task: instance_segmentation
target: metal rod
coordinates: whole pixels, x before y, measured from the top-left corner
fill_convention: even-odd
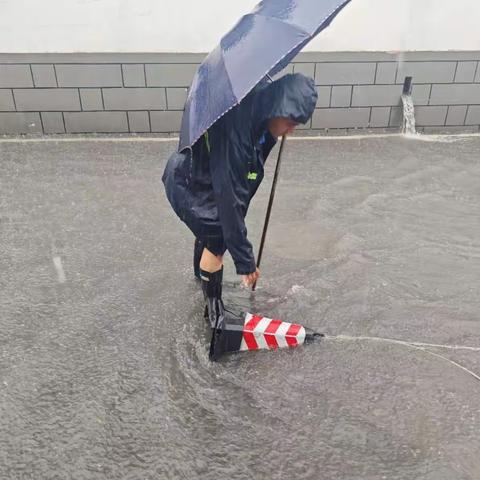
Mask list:
[[[404,78],[403,93],[405,95],[411,95],[412,93],[412,78],[411,76],[408,76]]]
[[[264,225],[259,251],[257,259],[257,266],[259,268],[262,257],[270,216],[274,198],[277,181],[280,169],[281,159],[286,139],[285,134],[282,138],[281,142],[276,166],[268,205]],[[252,291],[255,291],[257,281],[252,285]]]

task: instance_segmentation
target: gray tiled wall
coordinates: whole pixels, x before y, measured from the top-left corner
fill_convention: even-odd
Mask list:
[[[179,128],[183,107],[192,78],[204,54],[99,54],[0,54],[0,134],[53,133],[144,133],[149,132],[176,133]],[[480,131],[480,52],[408,52],[400,55],[379,52],[367,53],[319,53],[309,52],[300,54],[284,71],[304,73],[315,78],[319,96],[316,110],[310,122],[303,128],[321,131],[359,129],[388,129],[397,130],[403,119],[399,101],[405,76],[413,76],[413,96],[418,127],[427,131],[442,129],[457,131]]]

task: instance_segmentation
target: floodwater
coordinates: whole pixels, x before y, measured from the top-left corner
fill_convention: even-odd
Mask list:
[[[202,318],[202,296],[191,270],[193,238],[168,207],[160,179],[167,156],[175,142],[136,141],[26,142],[0,143],[0,479],[200,479],[471,480],[480,478],[480,337],[480,137],[416,138],[395,137],[287,141],[257,291],[254,295],[241,287],[228,256],[226,260],[224,299],[228,305],[307,326],[328,336],[321,342],[291,350],[237,353],[214,365],[207,360],[208,331]],[[249,235],[257,250],[274,166],[272,154],[265,181],[252,204],[248,218]]]

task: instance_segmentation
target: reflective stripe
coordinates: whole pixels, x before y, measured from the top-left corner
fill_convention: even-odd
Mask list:
[[[279,328],[283,322],[280,320],[272,319],[274,320],[271,320],[265,331],[264,335],[268,348],[274,349],[279,347],[279,345],[276,339],[276,333]]]
[[[296,346],[298,343],[297,339],[297,335],[303,327],[301,325],[295,324],[291,324],[286,334],[286,341],[289,347],[290,346]]]
[[[304,343],[306,335],[305,328],[298,324],[294,324],[247,313],[244,321],[243,336],[239,350],[242,351],[248,350],[269,349],[274,349],[284,347],[294,347]]]
[[[257,324],[253,330],[253,334],[255,338],[257,344],[257,348],[262,349],[268,349],[269,347],[264,334],[266,329],[269,325],[271,320],[269,318],[261,317],[260,316],[261,320]]]
[[[275,333],[277,343],[279,347],[280,348],[284,347],[288,347],[288,344],[286,340],[286,334],[291,324],[287,322],[282,322],[282,323]]]
[[[211,149],[209,141],[209,137],[208,132],[207,130],[204,134],[204,137],[207,149],[210,154]]]
[[[245,341],[246,346],[248,350],[255,350],[259,348],[255,336],[255,329],[260,322],[262,321],[263,317],[256,315],[251,315],[250,318],[246,319],[246,323],[244,324],[243,337]]]

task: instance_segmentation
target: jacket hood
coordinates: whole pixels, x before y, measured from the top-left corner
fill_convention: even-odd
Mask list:
[[[314,111],[318,96],[315,86],[314,80],[300,73],[288,74],[265,86],[258,91],[255,101],[255,122],[257,126],[263,125],[270,119],[277,117],[281,117],[288,118],[298,123],[305,124],[311,117]]]

